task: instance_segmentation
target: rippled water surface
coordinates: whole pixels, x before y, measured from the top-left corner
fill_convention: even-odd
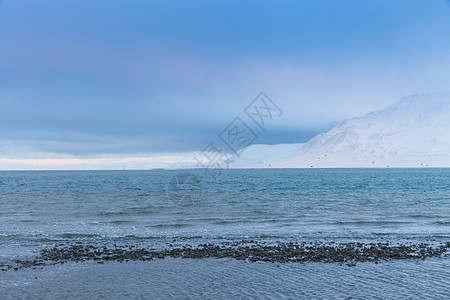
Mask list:
[[[4,299],[63,299],[130,299],[267,299],[449,299],[450,295],[449,284],[450,270],[448,262],[441,259],[432,259],[425,261],[401,261],[383,262],[379,264],[361,263],[354,267],[339,266],[335,264],[319,263],[293,264],[251,263],[224,259],[211,259],[195,260],[167,259],[148,262],[111,263],[100,265],[93,263],[81,263],[70,265],[49,266],[41,270],[28,269],[1,275],[7,278],[0,287]]]
[[[371,241],[375,240],[404,241],[434,241],[441,242],[450,240],[450,169],[317,169],[299,170],[225,170],[215,181],[201,170],[183,171],[154,170],[146,171],[0,172],[0,263],[19,257],[33,256],[42,248],[67,242],[102,243],[136,243],[159,247],[175,239],[179,242],[198,243],[242,239],[259,239],[279,241],[332,240]],[[170,184],[186,178],[186,173],[197,180],[181,182],[177,191],[177,185]],[[303,270],[306,280],[311,280],[312,275],[307,268]],[[384,272],[381,267],[373,272]],[[433,268],[425,265],[425,269]]]

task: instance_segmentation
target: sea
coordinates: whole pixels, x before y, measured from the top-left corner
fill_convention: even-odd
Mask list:
[[[34,257],[43,249],[66,244],[81,243],[107,247],[113,245],[134,245],[156,249],[173,245],[193,245],[248,240],[271,242],[346,242],[445,243],[450,241],[450,168],[382,169],[227,169],[214,176],[201,169],[181,170],[108,171],[0,171],[0,264],[7,265],[13,260]],[[354,267],[333,263],[316,262],[279,264],[208,258],[198,260],[171,258],[146,262],[110,262],[101,265],[89,262],[0,271],[0,299],[101,299],[105,298],[178,299],[206,298],[223,299],[413,299],[450,299],[450,257],[426,259],[359,263]]]

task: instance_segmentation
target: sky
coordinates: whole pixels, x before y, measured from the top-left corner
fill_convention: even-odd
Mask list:
[[[0,0],[0,170],[21,169],[140,169],[166,167],[174,163],[193,161],[193,156],[214,140],[237,116],[251,125],[243,110],[263,91],[283,112],[282,116],[272,119],[265,131],[254,129],[258,137],[254,142],[269,144],[306,142],[316,134],[327,131],[343,120],[383,108],[410,94],[449,91],[450,65],[450,1],[441,0],[364,0],[245,1],[169,0],[154,1],[96,0]]]

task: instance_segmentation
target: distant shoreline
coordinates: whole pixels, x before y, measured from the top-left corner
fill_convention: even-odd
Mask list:
[[[303,167],[281,168],[228,168],[221,171],[234,170],[308,170],[312,169],[335,170],[360,170],[401,169],[450,169],[450,166],[435,166],[413,167],[351,167],[311,167]],[[0,170],[0,172],[86,172],[91,171],[112,172],[116,172],[121,171],[125,172],[132,171],[130,172],[153,171],[199,171],[203,172],[203,169],[199,168],[183,168],[179,169],[163,168],[157,168],[153,169],[129,169],[125,170],[121,169],[96,169],[76,170],[78,169],[68,170],[64,169],[58,170],[49,169],[29,170]]]

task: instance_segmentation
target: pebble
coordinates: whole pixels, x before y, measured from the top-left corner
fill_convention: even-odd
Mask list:
[[[110,261],[126,262],[131,261],[150,261],[155,258],[162,259],[166,257],[173,257],[197,259],[208,258],[230,258],[243,261],[256,262],[289,263],[317,262],[338,263],[351,267],[356,266],[356,262],[373,262],[377,265],[380,260],[417,259],[424,259],[430,257],[446,257],[450,248],[450,242],[434,246],[424,243],[401,245],[392,244],[388,242],[378,243],[362,243],[316,242],[286,243],[278,242],[272,245],[251,240],[244,240],[239,242],[226,242],[218,244],[204,244],[197,246],[184,245],[180,247],[171,247],[161,250],[141,248],[132,245],[116,246],[109,248],[105,246],[99,247],[89,244],[81,244],[77,242],[72,244],[49,248],[41,250],[40,255],[31,260],[14,260],[12,265],[3,267],[2,271],[13,269],[41,266],[69,262],[76,262],[93,260],[100,264]]]

